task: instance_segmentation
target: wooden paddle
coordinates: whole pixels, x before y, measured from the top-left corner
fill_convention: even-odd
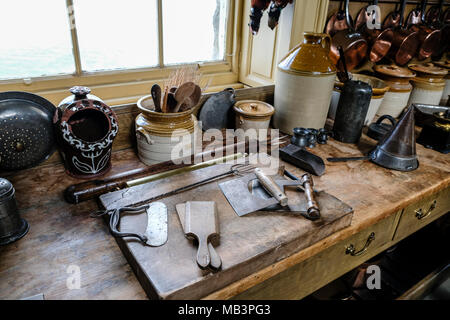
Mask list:
[[[177,104],[174,110],[174,112],[178,112],[182,104],[194,93],[196,85],[192,82],[187,82],[183,84],[176,90],[175,94],[175,98],[177,102]]]

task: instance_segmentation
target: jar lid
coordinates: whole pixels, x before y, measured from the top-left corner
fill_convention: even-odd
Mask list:
[[[438,66],[443,68],[450,69],[450,60],[446,60],[444,61],[434,61],[433,63]]]
[[[432,63],[423,63],[421,64],[410,64],[408,67],[412,70],[422,74],[429,75],[444,76],[449,72],[445,69],[437,66]]]
[[[416,74],[407,68],[400,67],[396,65],[378,65],[374,66],[374,71],[382,75],[386,76],[402,78],[412,78],[416,76]]]
[[[275,111],[274,107],[267,103],[261,101],[255,100],[244,100],[236,103],[234,109],[237,113],[252,117],[262,117],[271,116]]]
[[[13,191],[13,185],[7,180],[3,178],[0,178],[0,201],[2,201],[2,199],[10,196]]]

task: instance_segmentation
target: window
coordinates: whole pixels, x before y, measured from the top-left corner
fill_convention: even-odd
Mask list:
[[[18,79],[72,74],[79,76],[100,71],[142,69],[183,63],[225,61],[226,56],[226,32],[229,19],[229,0],[133,0],[121,1],[99,0],[41,0],[37,1],[21,0],[0,2],[0,28],[2,36],[0,47],[0,79]]]

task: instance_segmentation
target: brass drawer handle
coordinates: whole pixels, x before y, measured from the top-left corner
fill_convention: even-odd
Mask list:
[[[423,212],[422,208],[419,209],[415,211],[415,215],[417,219],[421,220],[429,216],[431,213],[436,207],[437,202],[435,199],[426,213]]]
[[[364,247],[359,251],[356,252],[355,246],[352,244],[349,245],[346,249],[346,254],[350,254],[352,256],[360,256],[364,254],[368,249],[369,246],[375,238],[375,234],[373,231],[369,236]]]

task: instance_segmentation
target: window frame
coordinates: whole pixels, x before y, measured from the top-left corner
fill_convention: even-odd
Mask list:
[[[74,21],[74,27],[70,29],[76,73],[71,74],[0,80],[0,91],[27,91],[41,95],[56,104],[63,98],[68,95],[68,90],[71,86],[78,85],[90,86],[93,92],[104,99],[106,103],[118,104],[136,101],[135,98],[149,92],[149,83],[162,83],[179,65],[164,66],[162,18],[162,0],[157,0],[158,20],[159,55],[159,66],[133,69],[108,70],[91,72],[82,70],[76,28],[76,23],[73,10],[73,0],[66,0],[67,12],[69,21]],[[242,16],[242,0],[228,0],[228,12],[226,34],[225,59],[221,61],[201,62],[197,63],[200,71],[204,76],[211,79],[210,89],[230,85],[236,87],[238,80],[238,61],[240,42],[240,36]],[[124,89],[119,88],[123,83]]]

